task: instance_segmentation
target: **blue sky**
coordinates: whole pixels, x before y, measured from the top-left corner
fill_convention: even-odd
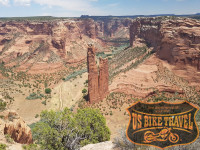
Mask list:
[[[84,14],[85,15],[139,15],[162,14],[191,14],[200,13],[200,0],[0,0],[0,17],[11,17],[34,16],[49,16],[72,17],[76,17]]]

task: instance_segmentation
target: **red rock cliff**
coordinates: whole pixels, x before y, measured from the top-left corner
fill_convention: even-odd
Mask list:
[[[139,18],[133,21],[132,25],[130,27],[130,45],[134,47],[134,43],[138,37],[139,38],[141,39],[149,46],[154,47],[158,57],[161,59],[166,60],[170,63],[180,67],[184,65],[191,65],[195,67],[199,70],[200,70],[200,22],[197,20],[191,19],[185,18],[187,19],[179,18],[160,17],[157,17],[153,18]]]
[[[100,99],[103,99],[107,96],[108,92],[108,81],[109,77],[108,72],[108,59],[106,59],[100,58],[99,67],[99,91]]]
[[[103,99],[107,96],[108,92],[108,76],[109,78],[108,71],[108,59],[106,59],[100,58],[99,67],[99,73],[98,70],[95,58],[95,49],[91,44],[88,49],[87,61],[88,63],[88,91],[89,99],[90,103],[94,103],[99,101]]]

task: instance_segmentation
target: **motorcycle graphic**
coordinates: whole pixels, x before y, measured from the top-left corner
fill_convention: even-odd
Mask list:
[[[150,131],[145,132],[144,137],[144,142],[146,143],[150,143],[154,141],[166,141],[168,140],[172,143],[177,143],[179,140],[179,135],[175,133],[173,133],[171,132],[171,128],[166,128],[162,129],[159,133],[155,134],[154,132]]]

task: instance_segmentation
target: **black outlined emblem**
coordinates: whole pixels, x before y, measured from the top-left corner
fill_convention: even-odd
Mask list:
[[[186,145],[191,143],[195,141],[199,136],[199,132],[198,127],[196,123],[195,117],[198,110],[198,107],[192,104],[187,101],[176,103],[171,103],[162,101],[154,103],[144,103],[140,101],[127,108],[130,118],[126,133],[128,139],[132,142],[136,144],[142,145],[146,145],[158,147],[162,149],[173,146],[180,145]]]

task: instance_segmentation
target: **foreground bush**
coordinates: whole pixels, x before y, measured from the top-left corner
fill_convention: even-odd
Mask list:
[[[66,108],[62,111],[57,112],[53,111],[43,111],[41,114],[41,120],[33,126],[33,136],[35,141],[36,139],[36,143],[40,144],[42,149],[51,150],[73,150],[90,143],[96,143],[105,141],[110,140],[110,132],[107,126],[106,125],[106,121],[104,117],[102,115],[99,110],[89,108],[83,109],[79,109],[76,114],[72,112],[67,108]]]
[[[35,144],[30,144],[28,145],[24,145],[21,147],[25,150],[40,150],[40,148]]]
[[[5,144],[0,143],[0,150],[6,150],[7,145]]]

